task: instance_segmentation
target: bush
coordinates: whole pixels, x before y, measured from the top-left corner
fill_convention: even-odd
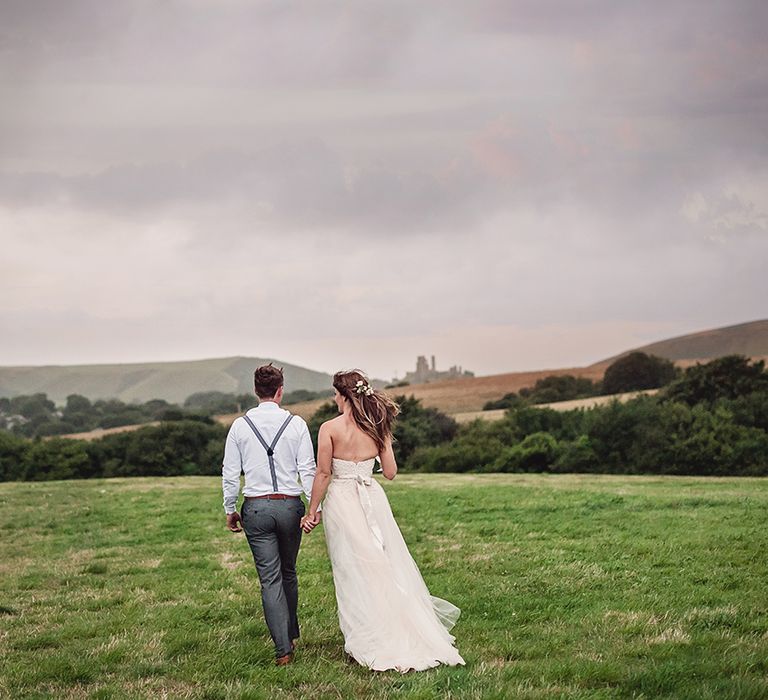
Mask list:
[[[524,401],[515,392],[511,392],[504,395],[501,399],[488,401],[483,406],[483,410],[494,410],[515,408],[524,404]]]
[[[528,436],[518,444],[511,447],[504,448],[493,463],[493,471],[508,472],[538,472],[547,471],[556,462],[559,452],[558,443],[552,435],[546,432],[537,432]]]
[[[532,403],[546,403],[563,401],[589,397],[600,393],[600,385],[587,378],[570,375],[552,375],[538,380],[532,388],[524,388],[520,390],[520,396],[528,400]]]
[[[454,419],[433,408],[424,408],[419,400],[413,397],[397,396],[394,400],[398,403],[401,412],[397,418],[393,427],[393,448],[398,464],[405,468],[409,467],[409,460],[416,449],[420,447],[437,445],[451,440],[457,433],[458,425]]]
[[[412,455],[409,465],[412,469],[424,472],[456,472],[483,471],[488,470],[504,447],[504,443],[496,439],[485,439],[482,435],[464,432],[451,442],[429,447],[419,447]]]
[[[664,396],[667,400],[684,402],[691,406],[701,403],[712,403],[722,398],[733,399],[744,397],[757,392],[768,392],[768,376],[762,360],[751,363],[748,357],[737,355],[728,355],[704,364],[697,364],[686,369],[682,376],[665,390]]]
[[[602,393],[607,395],[632,391],[657,388],[666,385],[676,377],[677,371],[673,363],[668,360],[641,352],[633,352],[618,359],[607,368],[604,375],[602,385]]]
[[[85,478],[97,475],[85,442],[84,441],[55,438],[50,440],[36,440],[26,454],[24,479],[34,481]]]
[[[588,436],[586,435],[580,435],[576,440],[565,443],[561,443],[560,452],[555,463],[552,467],[552,472],[599,472],[600,462]]]
[[[32,444],[30,441],[23,439],[5,431],[0,431],[0,481],[13,481],[25,479],[25,471],[28,459],[27,455]]]
[[[93,451],[99,455],[99,463],[104,465],[104,476],[164,476],[220,473],[227,428],[221,425],[210,425],[194,421],[178,421],[139,429],[131,432],[108,435],[93,444]],[[213,455],[218,455],[212,465]]]
[[[313,444],[315,452],[317,452],[317,438],[320,427],[323,423],[336,417],[339,415],[338,409],[334,401],[330,401],[321,405],[307,422],[308,427]]]

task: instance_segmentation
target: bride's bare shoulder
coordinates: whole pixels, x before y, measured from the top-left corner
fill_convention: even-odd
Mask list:
[[[326,421],[321,424],[320,429],[326,431],[333,431],[339,426],[343,416],[341,415],[334,418],[330,419]]]

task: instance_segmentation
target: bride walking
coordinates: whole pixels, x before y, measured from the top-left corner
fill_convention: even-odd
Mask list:
[[[345,640],[345,651],[360,664],[377,671],[392,669],[402,672],[427,669],[441,664],[454,665],[465,663],[453,644],[455,638],[449,633],[461,611],[447,601],[431,596],[397,526],[384,490],[371,477],[375,459],[379,458],[384,476],[390,480],[395,478],[397,467],[392,448],[391,424],[400,409],[385,395],[373,389],[361,371],[337,372],[334,377],[335,401],[341,415],[324,423],[319,430],[317,469],[308,513],[302,520],[302,526],[307,533],[320,522],[319,506],[325,496],[322,513],[335,587],[340,627]]]

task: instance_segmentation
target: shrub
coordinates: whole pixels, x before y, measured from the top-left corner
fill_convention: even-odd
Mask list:
[[[559,452],[557,440],[550,434],[546,432],[538,432],[529,435],[517,445],[504,448],[493,463],[493,471],[508,472],[538,472],[547,471],[556,462]]]
[[[561,443],[558,457],[551,469],[555,472],[600,472],[600,462],[588,436],[586,435],[580,435],[576,440],[569,442]]]
[[[607,368],[604,375],[602,385],[602,393],[606,395],[661,387],[670,382],[676,377],[677,371],[673,363],[668,360],[641,352],[633,352],[618,359]]]
[[[87,448],[87,442],[76,440],[56,438],[49,440],[35,440],[26,454],[24,479],[36,481],[81,478],[88,478],[97,474]]]
[[[589,397],[600,393],[600,385],[587,378],[570,375],[550,375],[550,376],[539,379],[532,388],[522,388],[519,395],[533,403],[546,403],[563,401]]]
[[[409,466],[417,471],[441,473],[479,471],[487,470],[494,462],[505,445],[501,441],[483,439],[471,434],[463,433],[451,442],[431,447],[419,447],[412,455]]]
[[[488,401],[483,406],[483,410],[494,410],[515,408],[522,405],[525,402],[515,392],[511,392],[504,395],[501,399]]]
[[[692,406],[704,402],[711,404],[721,398],[734,399],[758,392],[768,392],[768,376],[762,360],[751,363],[748,357],[737,355],[728,355],[704,364],[698,364],[687,368],[679,379],[666,388],[663,395],[667,400],[684,402]]]
[[[0,431],[0,481],[12,481],[24,479],[29,450],[32,444],[30,441],[23,439],[5,431]]]

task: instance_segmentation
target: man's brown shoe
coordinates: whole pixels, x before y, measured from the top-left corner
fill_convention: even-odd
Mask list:
[[[293,658],[293,654],[291,653],[284,656],[276,658],[276,665],[281,666],[287,665],[292,662]]]

